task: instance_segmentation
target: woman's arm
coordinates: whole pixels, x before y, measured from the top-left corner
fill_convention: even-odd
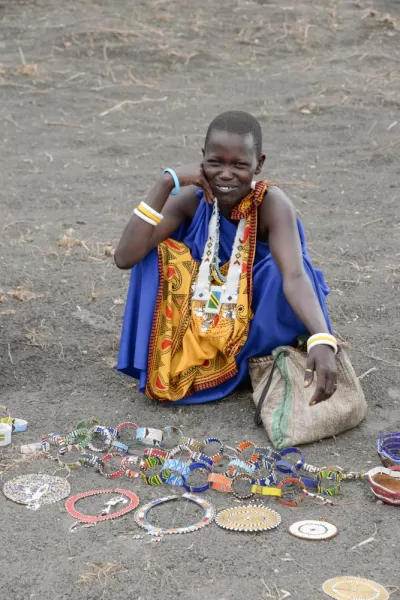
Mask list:
[[[146,199],[146,203],[156,211],[161,213],[164,217],[160,224],[155,227],[141,219],[134,214],[126,225],[114,255],[114,259],[117,266],[122,269],[129,269],[139,262],[154,248],[160,243],[172,235],[186,218],[193,218],[199,202],[196,193],[201,186],[204,190],[208,202],[210,191],[208,182],[204,178],[202,168],[199,164],[175,169],[182,189],[176,196],[169,195],[174,187],[173,179],[168,173],[164,174],[156,183]]]
[[[295,209],[291,201],[279,188],[271,187],[260,208],[260,223],[262,227],[268,230],[268,240],[271,252],[282,275],[284,295],[293,310],[306,327],[311,335],[318,333],[328,333],[329,330],[317,296],[307,275],[304,270],[303,259]],[[317,389],[311,403],[315,404],[332,396],[335,391],[336,377],[336,364],[334,352],[329,346],[320,345],[313,348],[309,355],[305,383],[306,387],[312,384],[314,371],[317,373]]]

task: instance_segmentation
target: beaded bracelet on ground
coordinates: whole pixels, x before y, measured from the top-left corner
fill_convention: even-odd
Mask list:
[[[115,452],[116,453],[111,453],[104,456],[102,458],[99,463],[98,470],[100,474],[107,478],[114,479],[123,475],[125,473],[121,465],[118,470],[114,472],[110,473],[105,472],[104,467],[106,462],[111,459],[117,457],[123,458],[122,454]]]

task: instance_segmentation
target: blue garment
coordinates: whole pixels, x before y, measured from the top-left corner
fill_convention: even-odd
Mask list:
[[[253,295],[252,308],[254,316],[251,322],[247,341],[236,357],[238,372],[233,378],[213,388],[204,390],[174,403],[175,404],[190,404],[207,402],[223,398],[234,391],[238,384],[248,376],[248,358],[270,355],[273,349],[281,345],[292,345],[298,336],[307,334],[307,330],[295,314],[284,296],[282,277],[266,242],[257,241],[255,258],[253,268]],[[159,282],[157,249],[153,249],[132,271],[123,324],[117,369],[122,372],[139,380],[139,390],[145,393],[149,343]],[[192,258],[200,263],[208,234],[208,225],[213,207],[201,201],[193,219],[182,224],[172,237],[184,243],[191,251]],[[329,291],[321,271],[313,267],[306,248],[306,241],[302,223],[298,219],[298,228],[302,248],[304,267],[316,293],[329,328],[330,324],[325,298]],[[220,245],[219,256],[223,264],[229,262],[237,227],[220,213]]]

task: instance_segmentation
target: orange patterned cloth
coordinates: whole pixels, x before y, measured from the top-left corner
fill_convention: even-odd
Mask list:
[[[146,393],[151,398],[163,401],[177,401],[205,389],[214,387],[226,381],[237,373],[235,357],[246,342],[252,315],[252,271],[256,247],[258,206],[262,200],[270,182],[265,180],[257,183],[255,189],[233,209],[231,219],[247,219],[243,237],[240,241],[240,250],[243,260],[235,318],[226,317],[223,310],[213,318],[212,323],[206,331],[202,331],[203,319],[196,314],[203,305],[202,301],[191,299],[193,285],[196,281],[199,265],[192,257],[189,249],[183,243],[168,239],[158,245],[159,265],[159,287],[149,349],[149,354]]]

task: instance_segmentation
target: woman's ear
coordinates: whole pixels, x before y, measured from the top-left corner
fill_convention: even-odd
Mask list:
[[[259,157],[257,165],[255,172],[257,175],[261,172],[262,169],[266,158],[264,154],[263,154]]]

